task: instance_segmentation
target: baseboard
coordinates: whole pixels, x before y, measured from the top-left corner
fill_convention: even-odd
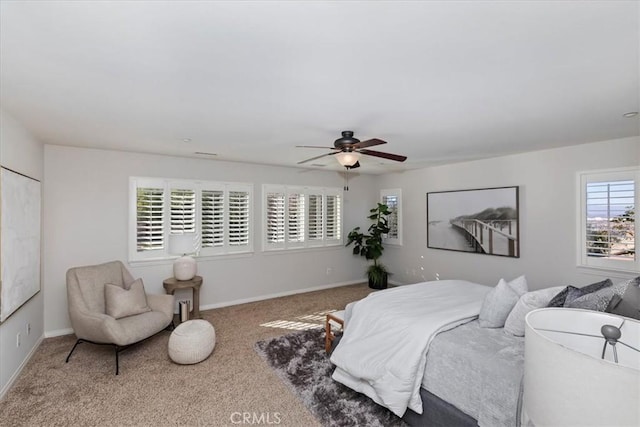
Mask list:
[[[44,339],[44,335],[41,335],[35,344],[29,352],[18,368],[14,373],[9,379],[8,381],[0,391],[0,400],[2,400],[7,392],[9,391],[19,376],[21,372],[26,365],[30,360],[37,350]]]
[[[339,287],[363,283],[362,279],[344,282],[322,285],[313,287],[282,292],[278,293],[269,294],[243,299],[236,300],[213,304],[201,305],[200,308],[201,311],[206,310],[242,304],[266,300],[281,297],[304,293]]]
[[[46,331],[44,335],[45,338],[49,338],[67,335],[73,334],[74,330],[71,328],[64,328],[66,329],[61,329],[49,331]]]
[[[248,303],[297,294],[310,292],[327,289],[356,284],[364,282],[360,279],[356,280],[323,285],[277,293],[263,295],[259,296],[213,304],[200,305],[200,311]],[[66,328],[50,331],[46,331],[44,335],[45,338],[51,338],[60,336],[73,334],[74,332],[72,328]]]

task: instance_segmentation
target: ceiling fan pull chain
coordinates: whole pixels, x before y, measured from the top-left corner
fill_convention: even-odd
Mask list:
[[[345,192],[346,191],[349,191],[348,182],[348,178],[349,168],[345,167],[346,170],[344,176],[345,183],[343,188]]]

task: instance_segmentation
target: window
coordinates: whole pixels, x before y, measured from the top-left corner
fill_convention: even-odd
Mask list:
[[[390,229],[389,233],[384,236],[383,240],[386,244],[397,245],[402,245],[402,196],[401,189],[392,189],[388,190],[381,190],[381,203],[386,204],[391,213],[387,218],[387,222]]]
[[[627,168],[616,170],[580,173],[578,178],[580,191],[579,265],[589,267],[626,271],[640,271],[640,262],[636,254],[636,246],[639,226],[636,220],[636,202],[639,198],[640,190],[640,168]]]
[[[170,234],[193,234],[198,245],[194,250],[197,256],[205,256],[249,252],[253,251],[251,239],[251,222],[252,184],[247,184],[132,177],[130,181],[131,191],[130,250],[129,261],[137,261],[167,259],[176,256],[169,251],[168,243]]]
[[[264,250],[276,250],[338,245],[342,244],[341,228],[342,222],[342,190],[334,188],[298,187],[274,185],[265,185],[263,189],[264,201],[263,221],[264,225]]]

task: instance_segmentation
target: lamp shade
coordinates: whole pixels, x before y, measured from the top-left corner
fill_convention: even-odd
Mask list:
[[[606,426],[640,425],[640,351],[640,321],[595,311],[564,308],[546,308],[533,311],[526,316],[524,389],[523,402],[523,425],[544,426]],[[601,332],[610,327],[621,332],[617,342],[608,344]]]
[[[169,234],[169,251],[171,254],[178,255],[191,254],[195,252],[197,245],[197,238],[195,234],[191,233],[187,233],[183,234]]]
[[[353,152],[341,152],[335,155],[335,157],[339,164],[346,167],[349,166],[353,166],[360,159],[361,155],[359,152],[351,151]]]
[[[174,277],[178,280],[190,280],[197,274],[197,264],[194,258],[188,255],[194,253],[197,247],[197,236],[192,233],[188,233],[184,234],[170,234],[169,239],[169,252],[172,254],[178,254],[182,256],[175,260],[173,265]]]

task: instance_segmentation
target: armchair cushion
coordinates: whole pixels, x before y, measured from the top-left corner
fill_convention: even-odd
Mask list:
[[[124,287],[125,283],[123,275],[124,266],[121,262],[117,261],[97,265],[75,268],[71,270],[74,276],[73,278],[75,282],[81,284],[80,291],[85,304],[90,312],[106,313],[105,308],[104,288],[105,284],[109,283]]]
[[[137,279],[131,284],[129,290],[125,289],[118,285],[114,284],[104,284],[106,314],[118,319],[151,311],[148,305],[143,283],[141,279]]]
[[[116,325],[108,331],[111,335],[111,342],[120,346],[126,346],[140,341],[166,328],[172,322],[172,316],[168,318],[161,312],[154,311],[150,311],[138,315],[125,317],[114,321]]]

